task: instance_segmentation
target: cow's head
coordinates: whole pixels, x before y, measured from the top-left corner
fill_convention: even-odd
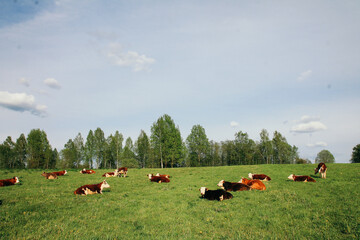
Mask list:
[[[319,172],[320,168],[314,168],[315,173],[313,174],[317,174]]]
[[[247,184],[248,180],[248,179],[242,177],[240,181],[239,182],[239,183],[246,184]]]
[[[160,176],[160,173],[156,173],[155,177],[156,176]]]
[[[65,169],[64,174],[64,175],[68,173],[67,172]]]
[[[288,179],[293,180],[294,178],[294,174],[291,174],[288,178]]]
[[[19,178],[18,177],[14,177],[15,181],[15,185],[17,183],[19,183]]]
[[[203,187],[202,187],[199,189],[201,193],[201,195],[204,195],[205,193],[208,189],[209,188]]]
[[[153,175],[154,174],[148,174],[147,177],[148,175],[149,179],[151,179]]]
[[[253,174],[251,173],[249,173],[248,176],[250,179],[253,179]]]
[[[105,179],[102,183],[102,187],[105,188],[110,188],[110,186],[106,181]]]
[[[223,185],[225,181],[223,180],[222,180],[216,185],[223,188]]]

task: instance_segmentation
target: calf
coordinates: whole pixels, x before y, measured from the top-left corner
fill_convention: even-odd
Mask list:
[[[80,173],[85,174],[93,174],[96,172],[93,170],[86,170],[84,167],[84,169],[80,171]]]
[[[222,188],[226,191],[244,191],[251,190],[251,189],[248,185],[240,183],[231,182],[227,182],[227,181],[222,180],[216,185]]]
[[[255,174],[249,173],[248,176],[250,179],[256,179],[264,181],[270,181],[271,179],[270,177],[264,174]]]
[[[201,193],[201,197],[210,200],[216,200],[221,201],[226,199],[230,199],[234,197],[233,196],[231,193],[227,192],[222,189],[214,190],[208,190],[208,188],[204,187],[202,187],[199,189]]]
[[[43,172],[41,175],[45,177],[47,179],[56,179],[59,177],[57,175],[53,173],[49,173]]]
[[[294,181],[303,182],[317,182],[314,179],[309,176],[303,175],[299,176],[299,175],[297,176],[293,174],[292,174],[287,178]]]
[[[327,179],[326,178],[326,174],[327,168],[325,164],[323,163],[319,163],[317,167],[318,168],[313,169],[315,170],[315,174],[319,173],[321,174],[321,178]]]
[[[109,172],[102,175],[104,177],[116,177],[120,174],[119,173],[117,169],[113,172]]]
[[[163,177],[170,178],[170,175],[168,175],[164,174],[162,175],[158,173],[154,176],[159,176]]]
[[[148,174],[149,180],[152,182],[162,183],[163,182],[167,183],[170,182],[170,179],[166,177],[158,176],[153,176],[153,174]]]
[[[10,179],[8,179],[0,180],[0,187],[13,185],[17,183],[19,183],[19,181],[18,177],[14,177]]]
[[[262,190],[266,190],[266,187],[264,183],[257,179],[253,180],[248,179],[244,178],[243,178],[239,181],[239,183],[245,184],[249,186],[253,189]]]
[[[74,193],[76,196],[77,194],[80,195],[96,194],[98,193],[102,194],[102,190],[105,188],[109,188],[110,186],[106,181],[105,179],[104,181],[98,184],[88,185],[84,185],[75,190]]]
[[[123,175],[125,178],[127,175],[128,168],[124,167],[120,167],[118,170],[118,176],[121,177]]]
[[[67,172],[66,170],[62,170],[64,171],[52,172],[52,173],[58,176],[63,176],[68,173]]]

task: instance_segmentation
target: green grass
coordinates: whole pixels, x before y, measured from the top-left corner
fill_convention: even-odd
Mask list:
[[[302,183],[290,181],[286,178],[292,173],[313,176],[314,165],[268,165],[192,168],[168,169],[130,169],[127,178],[106,178],[111,188],[105,189],[102,195],[74,196],[73,191],[82,185],[99,183],[104,179],[101,175],[110,170],[99,170],[93,175],[82,175],[76,170],[68,170],[68,175],[55,180],[47,180],[40,175],[44,170],[0,170],[0,180],[18,176],[22,185],[18,185],[0,188],[0,239],[7,239],[219,239],[360,239],[360,164],[329,164],[328,168],[327,179],[322,179],[315,175],[316,183]],[[242,176],[247,177],[248,172],[257,173],[265,173],[271,177],[272,181],[266,183],[267,191],[233,192],[234,198],[222,202],[200,199],[199,187],[205,186],[211,189],[217,189],[217,184],[220,180],[239,181]],[[150,182],[145,174],[158,172],[172,175],[171,182],[159,184]]]

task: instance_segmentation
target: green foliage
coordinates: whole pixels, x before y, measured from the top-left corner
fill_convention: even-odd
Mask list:
[[[353,149],[352,156],[350,162],[353,163],[360,163],[360,144],[356,145]]]
[[[104,190],[102,195],[75,196],[73,191],[82,185],[100,183],[104,178],[100,175],[113,169],[98,170],[94,175],[82,175],[76,170],[68,170],[68,174],[55,180],[47,180],[40,175],[44,170],[0,170],[0,176],[7,179],[18,175],[22,184],[1,188],[0,198],[2,202],[0,214],[0,239],[182,239],[360,239],[359,203],[360,189],[355,187],[360,183],[360,164],[328,164],[327,180],[315,175],[316,183],[293,182],[286,178],[290,173],[313,175],[314,164],[286,165],[268,165],[239,166],[160,169],[130,169],[127,178],[107,178],[110,188]],[[200,198],[199,188],[204,186],[210,189],[217,189],[216,184],[222,179],[238,182],[242,176],[247,176],[248,172],[268,174],[273,179],[265,183],[267,190],[260,191],[233,192],[234,199],[218,202]],[[151,183],[146,176],[150,172],[158,172],[171,175],[171,183]]]
[[[315,163],[321,163],[319,162],[328,163],[333,163],[335,162],[335,158],[334,157],[330,152],[331,151],[325,150],[320,151],[317,155],[316,160],[315,158]]]
[[[148,161],[150,156],[150,141],[145,131],[141,130],[141,132],[135,144],[135,151],[137,154],[137,158],[141,167],[144,168],[148,165],[149,165]]]
[[[206,162],[207,157],[208,159],[208,155],[210,152],[210,146],[209,141],[206,135],[205,130],[202,126],[198,125],[194,125],[191,130],[191,134],[187,137],[186,142],[187,146],[189,150],[190,163],[191,165],[189,166],[202,166],[207,165]]]

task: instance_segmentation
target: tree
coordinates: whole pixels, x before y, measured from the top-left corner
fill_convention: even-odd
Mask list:
[[[145,168],[150,155],[150,142],[148,137],[146,133],[142,130],[141,130],[140,134],[135,144],[135,151],[137,154],[138,161],[141,167],[144,168]]]
[[[136,160],[134,150],[133,142],[131,138],[129,136],[126,140],[125,145],[123,152],[123,166],[130,167],[139,167],[139,166]]]
[[[179,129],[175,125],[174,121],[172,119],[169,115],[166,114],[161,117],[155,122],[153,124],[151,128],[151,148],[152,146],[154,160],[160,160],[160,164],[161,168],[168,167],[169,162],[170,160],[170,166],[172,166],[180,161],[182,157],[183,153],[183,146],[181,137]]]
[[[78,160],[77,159],[77,152],[76,147],[72,139],[69,139],[67,143],[64,145],[64,149],[61,151],[62,163],[62,167],[67,168],[73,168],[77,167]]]
[[[350,161],[352,163],[360,163],[360,144],[357,145],[353,148],[352,157]]]
[[[1,168],[13,168],[15,160],[15,144],[12,140],[10,136],[9,135],[1,146],[0,151]]]
[[[317,155],[316,160],[315,158],[315,163],[321,163],[319,162],[328,163],[333,163],[335,162],[335,158],[334,157],[330,152],[331,151],[325,150],[320,151]]]
[[[26,166],[27,158],[27,143],[26,138],[24,134],[21,134],[19,138],[17,139],[15,147],[15,156],[16,160],[15,167],[19,168],[23,168]]]
[[[95,155],[95,138],[92,130],[90,130],[87,136],[86,142],[85,145],[85,152],[84,150],[85,158],[85,166],[88,167],[93,168],[93,159]]]
[[[209,141],[206,135],[205,130],[201,125],[194,125],[192,128],[191,132],[187,138],[186,141],[187,146],[189,150],[190,158],[192,165],[202,166],[203,165],[205,160],[209,153],[210,147]]]
[[[122,147],[123,141],[124,139],[122,134],[117,131],[116,131],[114,136],[113,139],[115,147],[116,157],[116,165],[118,169],[121,165],[121,159]]]
[[[28,168],[48,168],[50,165],[51,160],[52,156],[52,152],[51,147],[47,138],[47,136],[45,132],[39,129],[32,129],[28,135],[27,140],[28,164]]]
[[[98,168],[101,166],[102,162],[104,159],[105,145],[106,143],[104,133],[101,129],[102,128],[98,128],[95,130],[94,137],[94,150],[96,158],[97,168]]]
[[[268,164],[272,162],[273,156],[273,149],[272,142],[269,137],[267,130],[263,129],[262,130],[260,134],[260,138],[259,149],[263,162],[261,163],[265,163]]]
[[[80,162],[81,164],[84,160],[84,141],[82,136],[81,133],[78,133],[78,134],[73,141],[76,152],[76,168],[79,168]]]

